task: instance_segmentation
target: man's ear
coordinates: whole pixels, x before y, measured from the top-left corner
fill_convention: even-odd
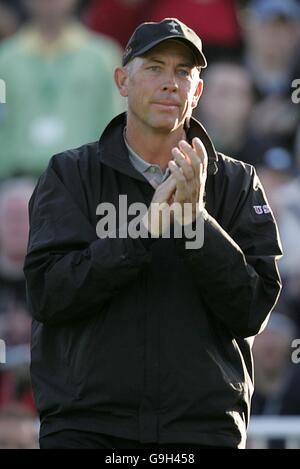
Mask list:
[[[127,97],[128,95],[127,85],[128,77],[128,73],[125,67],[119,68],[121,67],[119,67],[115,69],[114,76],[115,81],[118,88],[121,96],[123,97]]]
[[[203,91],[204,83],[202,79],[200,79],[194,94],[192,104],[192,108],[194,109],[196,107],[201,96]]]

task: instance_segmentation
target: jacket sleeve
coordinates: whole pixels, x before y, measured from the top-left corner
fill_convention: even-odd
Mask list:
[[[204,211],[204,241],[202,247],[198,249],[186,249],[184,239],[176,240],[179,249],[193,271],[195,279],[199,287],[199,293],[209,313],[213,315],[237,337],[244,338],[256,335],[263,330],[270,314],[276,303],[281,289],[281,281],[277,266],[277,261],[282,254],[280,241],[276,223],[260,182],[253,167],[251,171],[239,201],[225,200],[225,210],[230,211],[230,207],[235,205],[226,231],[214,218]]]
[[[49,167],[40,178],[29,203],[30,230],[28,248],[24,266],[24,272],[26,280],[28,305],[34,318],[43,323],[51,325],[71,322],[77,319],[83,319],[89,315],[100,313],[105,303],[109,300],[137,276],[141,269],[151,261],[151,251],[147,249],[150,240],[114,238],[98,239],[96,233],[96,227],[93,227],[66,187],[65,178],[60,177],[50,162]],[[79,197],[85,196],[78,187]]]

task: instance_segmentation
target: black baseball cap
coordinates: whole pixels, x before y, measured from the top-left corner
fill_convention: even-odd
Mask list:
[[[146,22],[137,27],[129,40],[123,55],[123,59],[122,63],[124,67],[128,62],[134,58],[142,55],[157,45],[166,40],[171,39],[175,39],[184,43],[191,49],[195,58],[196,66],[203,68],[207,67],[207,62],[202,50],[202,41],[194,31],[176,18],[166,18],[159,22]]]

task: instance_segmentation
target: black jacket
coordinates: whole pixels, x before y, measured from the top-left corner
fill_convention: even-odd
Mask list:
[[[112,202],[118,207],[118,194],[127,194],[129,203],[138,202],[150,204],[154,190],[146,180],[130,163],[122,135],[126,116],[122,114],[112,121],[98,142],[54,156],[38,182],[30,202],[30,239],[24,268],[28,291],[28,300],[33,317],[32,336],[32,383],[37,406],[40,412],[42,436],[65,428],[88,430],[146,442],[183,442],[244,448],[251,396],[253,391],[252,376],[251,337],[260,332],[282,288],[275,259],[282,254],[272,213],[262,209],[267,203],[254,168],[216,152],[208,136],[200,124],[192,119],[188,137],[199,136],[205,144],[209,157],[209,174],[206,187],[205,241],[202,249],[186,250],[184,239],[96,238],[96,208],[100,202]]]

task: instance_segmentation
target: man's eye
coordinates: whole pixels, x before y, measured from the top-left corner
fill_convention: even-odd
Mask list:
[[[159,71],[161,67],[159,66],[151,66],[149,67],[148,68],[148,69],[155,72]]]
[[[186,77],[190,75],[190,72],[188,70],[184,69],[179,69],[178,71],[179,75]]]

